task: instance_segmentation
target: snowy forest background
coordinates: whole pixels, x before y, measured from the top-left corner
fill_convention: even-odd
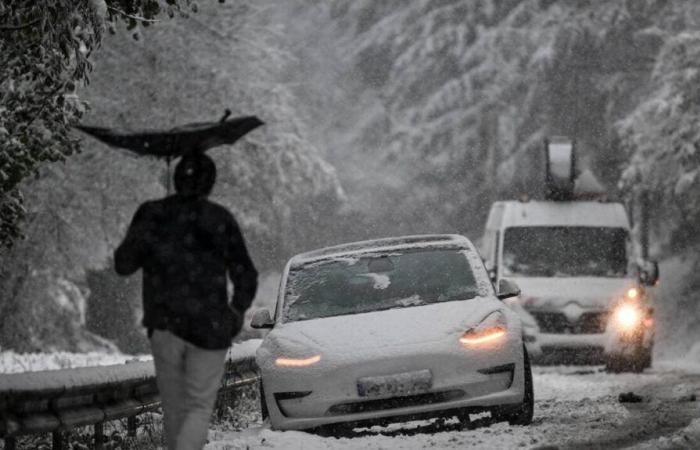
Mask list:
[[[491,201],[540,192],[542,139],[553,134],[576,138],[584,167],[593,170],[615,197],[632,204],[642,190],[652,194],[652,256],[662,261],[662,295],[658,305],[660,352],[683,354],[700,337],[700,99],[700,5],[695,0],[587,1],[521,0],[384,0],[229,0],[223,4],[201,1],[197,12],[134,31],[118,25],[115,35],[106,35],[94,57],[90,85],[78,88],[77,94],[91,105],[82,122],[130,129],[168,127],[192,121],[217,119],[227,107],[236,114],[256,114],[267,124],[234,146],[210,151],[220,170],[214,199],[232,209],[241,224],[256,263],[265,275],[260,301],[270,301],[277,273],[287,258],[297,252],[344,241],[410,233],[457,232],[477,241]],[[20,226],[25,237],[0,254],[0,348],[21,351],[147,350],[139,321],[140,287],[138,277],[122,279],[113,274],[111,256],[139,202],[165,195],[165,163],[133,157],[84,137],[81,151],[63,162],[46,164],[20,187],[28,211]]]

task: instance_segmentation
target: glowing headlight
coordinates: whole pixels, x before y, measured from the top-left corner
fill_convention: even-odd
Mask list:
[[[632,305],[628,304],[622,304],[614,311],[614,318],[617,325],[624,331],[629,331],[639,326],[642,319],[642,315],[639,309]]]
[[[638,299],[640,294],[639,290],[637,288],[633,287],[629,289],[626,291],[627,298],[634,300]]]
[[[468,345],[476,345],[496,340],[500,338],[506,334],[506,330],[501,327],[494,327],[478,332],[473,330],[467,331],[460,339],[460,343]]]
[[[321,359],[321,355],[316,355],[306,358],[292,358],[280,357],[276,358],[275,363],[277,366],[284,367],[304,367],[312,365],[318,363]]]
[[[499,342],[507,333],[507,329],[504,316],[500,313],[494,313],[485,318],[479,325],[469,330],[462,335],[459,340],[462,345],[471,347],[476,346]]]

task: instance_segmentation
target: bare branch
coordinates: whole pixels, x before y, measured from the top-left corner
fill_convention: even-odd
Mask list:
[[[117,8],[112,6],[108,6],[108,9],[113,11],[123,16],[124,17],[132,19],[137,21],[149,23],[155,23],[160,22],[160,20],[154,19],[148,19],[144,17],[129,14]]]
[[[25,24],[18,25],[14,26],[6,25],[1,25],[0,27],[0,31],[16,31],[31,27],[37,24],[43,19],[39,18]]]

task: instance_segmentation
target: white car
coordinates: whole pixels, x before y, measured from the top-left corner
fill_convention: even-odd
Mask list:
[[[498,300],[519,294],[517,286],[503,279],[496,294],[479,255],[469,240],[458,235],[428,235],[392,238],[346,244],[294,256],[286,266],[273,320],[268,310],[257,310],[250,324],[255,328],[272,328],[257,352],[256,359],[261,372],[262,409],[274,429],[310,429],[333,424],[358,425],[416,418],[457,416],[461,421],[469,421],[469,414],[490,411],[494,420],[506,420],[513,424],[530,424],[533,413],[533,393],[531,369],[522,338],[522,326],[518,315]]]

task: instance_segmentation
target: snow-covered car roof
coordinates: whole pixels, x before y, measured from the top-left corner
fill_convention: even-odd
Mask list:
[[[296,255],[290,261],[290,266],[297,266],[325,259],[329,259],[366,253],[381,252],[396,250],[425,249],[434,248],[459,248],[476,251],[470,241],[465,236],[450,234],[436,234],[434,235],[418,235],[386,238],[348,243],[324,248]]]
[[[466,258],[473,274],[478,297],[494,296],[493,287],[480,255],[470,240],[464,236],[453,234],[434,234],[432,235],[417,235],[386,238],[348,243],[319,249],[294,256],[289,261],[283,274],[282,285],[287,287],[290,273],[299,270],[303,271],[316,265],[333,261],[344,262],[351,265],[361,258],[367,257],[389,255],[397,255],[415,251],[452,250],[460,253]],[[281,315],[289,303],[285,302],[285,298],[293,300],[292,296],[287,296],[288,291],[286,287],[279,292],[276,318]]]

